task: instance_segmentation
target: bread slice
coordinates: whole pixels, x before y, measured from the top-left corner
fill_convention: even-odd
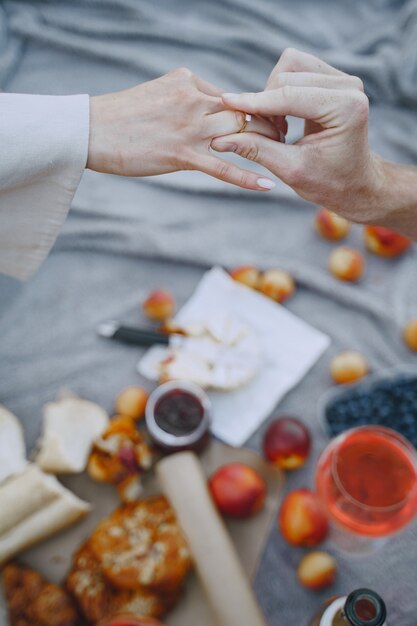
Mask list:
[[[0,505],[1,509],[0,526],[0,565],[32,545],[73,524],[88,513],[91,509],[90,505],[80,499],[74,494],[59,483],[55,477],[45,474],[35,464],[28,464],[21,472],[12,476],[0,485]]]
[[[0,483],[13,474],[22,470],[26,464],[26,453],[23,428],[18,419],[2,405],[0,405]]]
[[[43,425],[43,435],[38,445],[39,451],[36,457],[35,461],[43,471],[57,474],[64,473],[81,473],[86,467],[88,459],[94,440],[100,436],[108,426],[109,420],[108,416],[104,409],[95,403],[75,397],[66,397],[58,401],[46,404],[44,408]]]

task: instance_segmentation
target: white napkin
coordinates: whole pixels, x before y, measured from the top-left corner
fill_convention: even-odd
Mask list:
[[[256,376],[247,386],[232,392],[208,392],[213,405],[213,416],[212,431],[215,436],[232,446],[241,446],[261,424],[287,392],[299,382],[331,343],[329,337],[297,317],[285,308],[259,293],[235,281],[221,268],[215,267],[205,274],[193,295],[176,316],[176,321],[181,324],[197,324],[221,313],[238,319],[250,326],[257,335],[262,355],[262,364]],[[152,347],[138,364],[138,370],[145,376],[150,376],[150,364],[156,361],[166,348]]]

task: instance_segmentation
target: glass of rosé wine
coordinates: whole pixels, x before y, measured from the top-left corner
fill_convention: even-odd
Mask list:
[[[331,537],[336,545],[343,550],[360,553],[374,550],[383,543],[387,537],[401,530],[417,516],[417,451],[408,440],[394,430],[379,426],[362,426],[346,431],[333,439],[323,451],[317,463],[315,481],[318,496],[331,524]]]

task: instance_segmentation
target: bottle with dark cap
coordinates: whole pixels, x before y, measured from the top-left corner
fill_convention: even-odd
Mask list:
[[[310,626],[387,626],[386,617],[387,613],[385,604],[381,597],[375,592],[366,588],[361,588],[354,591],[347,596],[337,598],[333,598],[325,604],[310,624]]]

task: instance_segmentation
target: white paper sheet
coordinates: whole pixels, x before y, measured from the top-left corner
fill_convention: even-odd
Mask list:
[[[212,434],[232,446],[241,446],[261,424],[287,392],[301,380],[330,344],[329,337],[300,319],[285,308],[257,292],[233,280],[223,269],[215,267],[205,274],[193,295],[176,316],[176,321],[181,324],[196,324],[212,316],[218,316],[220,312],[238,318],[252,328],[258,336],[263,359],[261,367],[256,377],[245,387],[233,392],[208,392],[213,404],[213,414]],[[152,378],[152,364],[165,353],[165,349],[158,346],[149,350],[138,364],[139,373]]]

